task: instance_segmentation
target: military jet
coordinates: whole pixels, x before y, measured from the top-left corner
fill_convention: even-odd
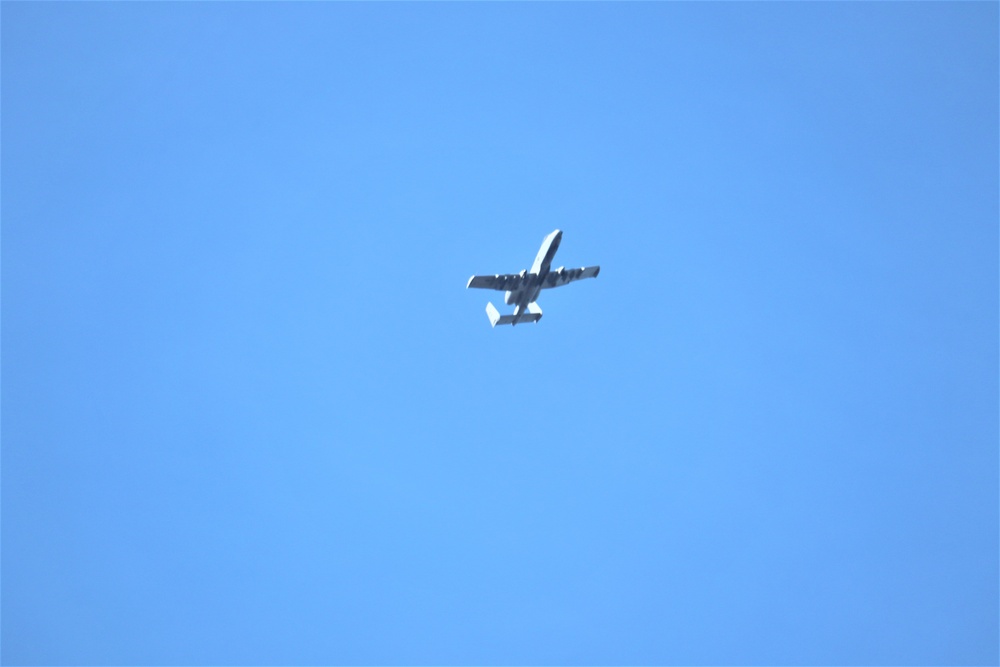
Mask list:
[[[550,271],[550,266],[561,241],[562,231],[557,229],[545,237],[530,271],[524,270],[517,274],[475,275],[470,278],[466,288],[479,288],[505,291],[505,304],[515,306],[513,315],[501,315],[491,302],[487,304],[486,310],[492,326],[509,324],[513,326],[525,322],[538,322],[542,316],[542,311],[536,301],[542,289],[558,287],[579,279],[595,277],[599,274],[600,266],[594,266],[575,269],[558,268]]]

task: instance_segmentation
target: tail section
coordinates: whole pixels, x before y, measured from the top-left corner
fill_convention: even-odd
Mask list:
[[[513,315],[501,315],[491,302],[487,304],[486,309],[490,322],[493,327],[508,324],[513,325],[531,322],[536,322],[542,318],[542,309],[535,303],[529,303],[527,309],[528,313]]]

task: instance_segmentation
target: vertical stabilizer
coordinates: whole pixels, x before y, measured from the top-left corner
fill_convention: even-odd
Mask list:
[[[495,327],[498,322],[501,318],[500,314],[491,302],[487,302],[486,311],[490,320],[491,326]]]

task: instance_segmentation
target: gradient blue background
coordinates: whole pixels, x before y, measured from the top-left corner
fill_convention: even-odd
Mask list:
[[[697,4],[6,4],[2,6],[2,661],[7,664],[766,664],[997,664],[998,658],[998,7],[997,3]],[[527,269],[544,234],[566,231],[555,265],[602,265],[600,277],[543,294],[541,324],[491,330],[483,307],[503,295],[464,288],[469,275]]]

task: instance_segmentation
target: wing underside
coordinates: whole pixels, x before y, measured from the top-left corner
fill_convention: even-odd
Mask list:
[[[492,289],[500,291],[517,291],[526,281],[526,277],[519,274],[498,274],[494,275],[479,275],[473,276],[468,280],[467,288],[473,288]]]
[[[545,277],[542,283],[542,288],[552,288],[561,286],[574,281],[597,276],[600,270],[599,266],[586,267],[573,269],[568,269],[563,267],[550,271]]]

